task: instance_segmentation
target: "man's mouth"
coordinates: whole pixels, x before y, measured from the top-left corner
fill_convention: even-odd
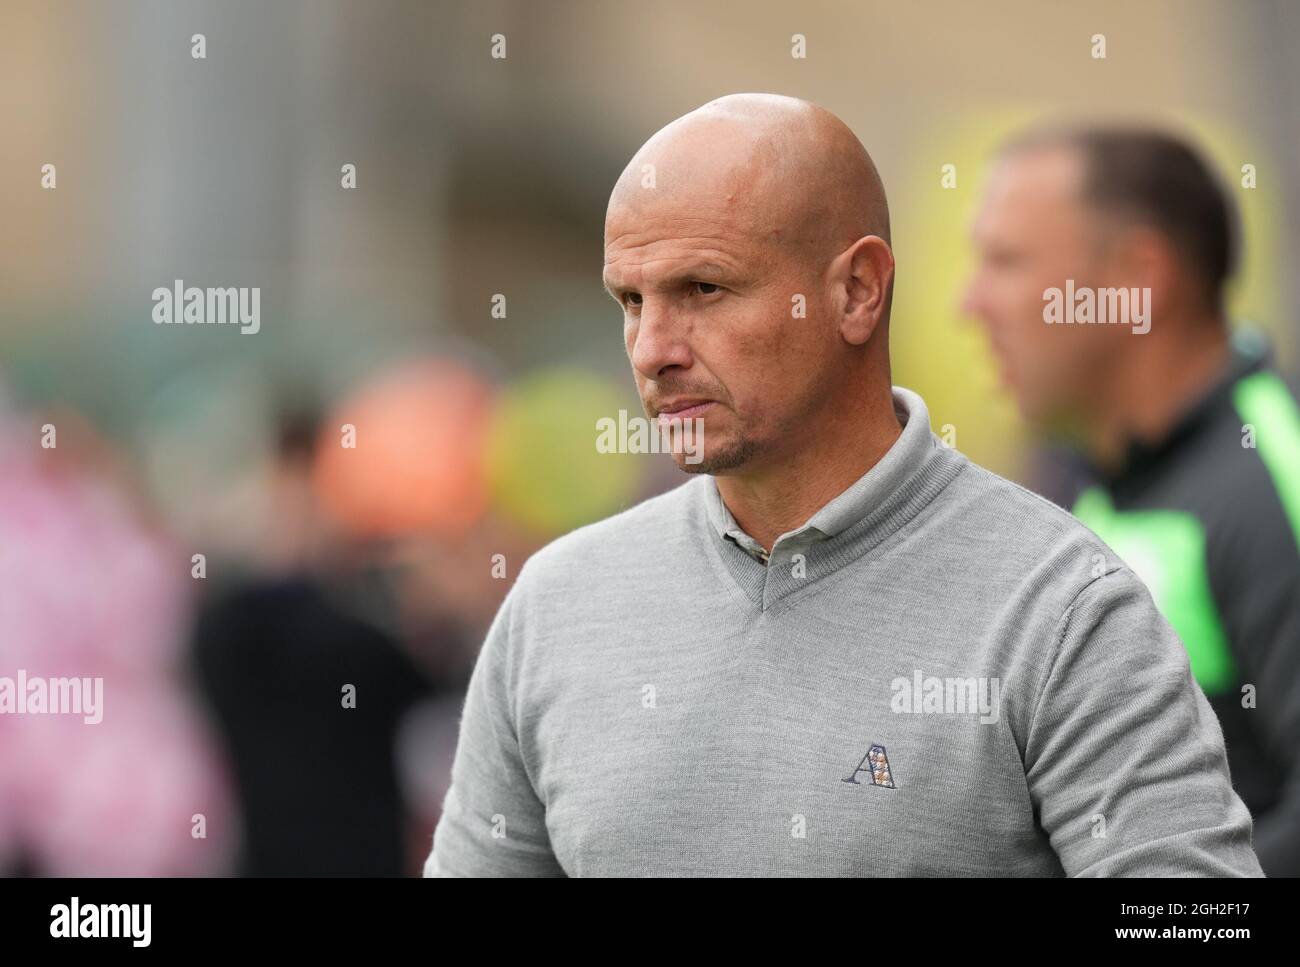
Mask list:
[[[670,401],[659,408],[656,416],[660,422],[675,420],[693,419],[702,416],[715,402],[711,400],[695,400],[686,399],[675,401]]]

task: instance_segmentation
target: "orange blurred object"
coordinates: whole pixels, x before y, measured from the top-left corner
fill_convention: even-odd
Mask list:
[[[493,391],[487,383],[462,366],[446,360],[425,360],[388,371],[365,385],[333,409],[320,429],[313,480],[325,511],[356,536],[389,537],[418,532],[456,536],[466,531],[486,512],[488,498],[483,457],[487,429],[493,407]]]

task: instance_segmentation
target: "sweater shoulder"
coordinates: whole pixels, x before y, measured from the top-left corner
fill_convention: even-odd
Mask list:
[[[700,475],[668,491],[648,498],[612,516],[580,527],[553,540],[532,554],[521,569],[520,581],[527,579],[529,583],[549,582],[576,569],[588,572],[595,568],[624,564],[633,556],[652,552],[655,548],[668,546],[686,537],[693,521],[704,513],[704,501],[710,478]]]
[[[1064,605],[1096,578],[1126,569],[1123,561],[1107,544],[1069,511],[1016,483],[968,460],[965,469],[951,484],[929,522],[929,533],[940,534],[970,560],[978,562],[991,589],[1019,593],[1032,589],[1050,594],[1055,606]]]
[[[1101,545],[1100,539],[1072,513],[1048,499],[969,460],[966,472],[959,477],[958,500],[967,511],[982,519],[1001,517],[1016,524],[1021,536],[1031,540],[1074,541]]]

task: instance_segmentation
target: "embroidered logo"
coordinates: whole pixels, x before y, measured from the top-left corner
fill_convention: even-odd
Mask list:
[[[857,775],[862,772],[868,772],[871,776],[872,784],[889,788],[896,788],[893,778],[885,747],[879,744],[872,744],[852,775],[840,781],[849,783],[858,784]]]

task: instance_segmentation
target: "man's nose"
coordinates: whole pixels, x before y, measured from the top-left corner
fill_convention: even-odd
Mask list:
[[[630,351],[632,366],[646,379],[657,379],[670,367],[688,368],[693,359],[679,320],[668,305],[658,302],[653,303],[647,299],[642,309]]]

